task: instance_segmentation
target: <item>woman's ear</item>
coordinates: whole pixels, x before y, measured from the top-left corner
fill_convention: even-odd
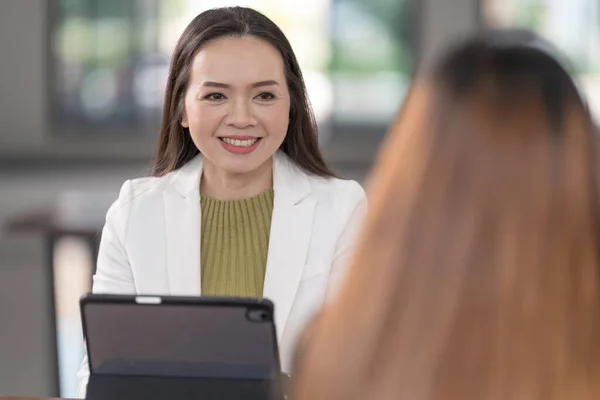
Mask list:
[[[189,123],[186,112],[185,105],[185,98],[184,98],[180,100],[179,99],[177,113],[182,116],[181,117],[181,123],[180,121],[181,126],[185,128],[189,128]]]

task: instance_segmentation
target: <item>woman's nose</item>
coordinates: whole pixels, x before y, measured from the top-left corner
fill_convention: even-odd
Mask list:
[[[253,116],[252,111],[251,105],[248,101],[239,100],[233,102],[229,111],[228,114],[226,123],[230,125],[234,126],[238,128],[245,128],[251,126],[255,124],[255,120]]]

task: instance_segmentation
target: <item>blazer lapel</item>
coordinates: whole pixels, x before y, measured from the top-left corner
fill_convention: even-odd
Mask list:
[[[171,295],[186,295],[195,296],[200,295],[201,284],[200,279],[200,226],[201,220],[199,186],[202,169],[202,158],[200,155],[186,164],[171,180],[165,189],[164,196],[166,227],[166,244],[167,266],[169,288]]]
[[[274,158],[273,178],[274,182],[274,206],[271,225],[268,256],[263,296],[276,304],[275,311],[275,318],[278,336],[280,339],[288,317],[300,282],[308,251],[313,223],[313,215],[316,202],[312,199],[307,198],[310,193],[310,185],[305,175],[295,167],[285,155],[277,153]]]

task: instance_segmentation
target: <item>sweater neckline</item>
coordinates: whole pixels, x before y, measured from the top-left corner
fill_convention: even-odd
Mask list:
[[[274,189],[270,189],[254,196],[249,197],[240,199],[228,200],[221,200],[214,197],[206,196],[201,196],[201,200],[206,201],[217,203],[226,204],[232,204],[250,202],[258,200],[269,199],[273,198],[274,194]]]

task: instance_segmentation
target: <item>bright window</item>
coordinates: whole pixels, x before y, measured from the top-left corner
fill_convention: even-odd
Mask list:
[[[225,5],[239,5],[253,7],[267,15],[280,26],[292,44],[303,70],[311,102],[319,122],[334,120],[346,123],[387,123],[396,112],[407,88],[413,63],[409,43],[410,34],[408,0],[237,0],[54,0],[54,20],[51,39],[52,58],[51,103],[53,120],[61,127],[68,126],[81,133],[118,128],[121,132],[156,134],[161,111],[165,84],[171,53],[180,34],[193,17],[204,10]]]
[[[594,0],[482,0],[482,7],[484,20],[489,26],[499,27],[516,26],[529,28],[537,32],[557,46],[570,60],[572,64],[572,72],[576,74],[579,82],[587,97],[592,112],[598,121],[600,121],[600,1]]]

